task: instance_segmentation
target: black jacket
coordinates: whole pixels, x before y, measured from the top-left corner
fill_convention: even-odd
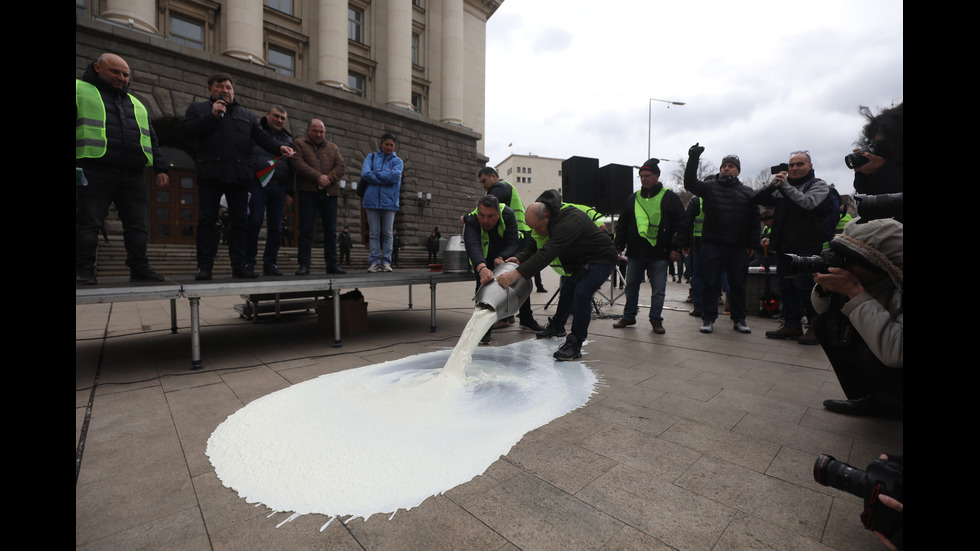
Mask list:
[[[253,154],[253,145],[257,145],[269,153],[279,155],[280,144],[262,128],[257,117],[235,101],[228,106],[224,118],[215,117],[211,112],[213,100],[191,103],[187,109],[181,126],[183,134],[193,147],[198,184],[211,184],[228,182],[247,187],[254,179]]]
[[[483,262],[493,271],[494,267],[493,259],[500,257],[505,260],[517,254],[519,250],[519,240],[516,218],[513,210],[505,206],[495,228],[488,233],[488,249],[485,256],[483,252],[481,236],[483,231],[478,218],[477,214],[468,214],[464,220],[464,244],[473,269]],[[504,232],[502,237],[498,229],[502,223]],[[438,240],[435,246],[438,247]]]
[[[769,184],[755,192],[751,200],[757,204],[773,207],[773,224],[771,236],[771,248],[780,252],[806,256],[820,254],[825,240],[820,228],[820,208],[827,199],[830,193],[829,186],[811,171],[801,179],[788,179],[786,183],[778,187]]]
[[[615,265],[619,259],[609,235],[598,227],[586,213],[576,207],[562,208],[561,194],[556,190],[547,190],[535,200],[545,203],[549,209],[550,217],[548,225],[549,237],[548,241],[540,250],[534,240],[528,240],[528,245],[516,256],[520,263],[519,272],[527,279],[550,265],[552,260],[559,258],[566,272],[572,274],[588,264],[596,264]]]
[[[684,206],[679,197],[669,189],[665,190],[661,203],[661,220],[657,237],[657,245],[653,246],[648,240],[639,234],[635,216],[635,201],[637,193],[642,193],[644,197],[651,197],[659,192],[663,185],[659,184],[649,190],[641,190],[629,196],[625,203],[616,227],[615,238],[615,248],[619,251],[626,249],[628,258],[647,258],[662,259],[669,258],[669,253],[688,246],[691,229],[691,220],[686,215]]]
[[[725,245],[735,245],[753,249],[758,246],[760,237],[760,219],[758,206],[752,202],[753,190],[739,181],[736,177],[717,177],[703,181],[697,179],[698,159],[692,156],[687,165],[684,181],[685,189],[704,200],[704,216],[701,238],[703,242]]]
[[[76,166],[82,168],[85,173],[108,173],[130,175],[139,175],[145,170],[146,160],[140,141],[141,134],[132,102],[128,96],[129,88],[119,90],[102,80],[95,71],[93,63],[88,66],[84,72],[81,80],[95,86],[100,93],[106,112],[106,151],[103,157],[76,159]],[[154,168],[157,173],[167,172],[167,164],[161,152],[152,124],[149,124]]]
[[[282,159],[277,165],[269,185],[278,185],[285,186],[287,194],[292,194],[295,190],[295,173],[290,162]],[[256,144],[253,148],[253,171],[257,172],[269,166],[269,161],[280,155],[278,149],[273,155]],[[272,136],[279,145],[293,146],[293,139],[291,135],[285,128],[274,134],[268,124],[267,118],[263,116],[260,121],[261,127]]]

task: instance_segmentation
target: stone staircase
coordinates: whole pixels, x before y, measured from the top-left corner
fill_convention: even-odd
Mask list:
[[[150,244],[147,249],[150,267],[164,276],[191,276],[197,272],[196,255],[196,247],[192,245]],[[121,236],[110,236],[110,243],[100,242],[97,259],[97,277],[128,277],[129,271],[125,263],[126,254]],[[422,247],[407,248],[403,247],[399,254],[399,266],[405,268],[427,268],[428,252]],[[285,274],[290,275],[298,268],[297,247],[281,247],[278,266]],[[345,270],[364,271],[368,268],[368,251],[363,245],[355,244],[351,254],[351,266],[342,266]],[[230,275],[231,271],[226,246],[222,245],[218,250],[213,269],[214,275]],[[317,272],[325,270],[322,245],[312,247],[312,271]],[[259,242],[259,256],[263,250],[264,242]],[[261,272],[261,260],[255,270]]]

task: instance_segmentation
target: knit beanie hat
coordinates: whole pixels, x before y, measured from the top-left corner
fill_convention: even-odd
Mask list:
[[[842,234],[837,235],[829,244],[831,248],[847,256],[859,259],[863,263],[869,264],[879,269],[890,277],[898,289],[903,289],[903,224],[891,218],[858,222],[862,218],[855,218],[846,224]]]
[[[737,155],[729,154],[722,159],[721,164],[729,163],[734,164],[739,171],[741,171],[740,160]]]
[[[656,158],[649,158],[640,168],[640,170],[648,170],[656,174],[661,174],[661,169],[660,171],[659,164],[660,160]]]

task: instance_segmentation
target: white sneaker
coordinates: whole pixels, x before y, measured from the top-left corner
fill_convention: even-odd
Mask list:
[[[389,272],[393,272],[393,270],[390,264],[386,263],[382,263],[381,268],[382,271]]]
[[[705,320],[703,320],[703,323],[700,329],[701,334],[702,333],[712,333],[713,329],[713,321]]]
[[[376,273],[382,271],[380,264],[376,263],[372,263],[367,270],[368,273]]]

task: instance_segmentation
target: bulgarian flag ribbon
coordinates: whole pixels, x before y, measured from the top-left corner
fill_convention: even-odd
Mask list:
[[[269,161],[270,165],[255,173],[261,186],[266,187],[271,180],[274,174],[279,161],[279,157],[276,157]]]

